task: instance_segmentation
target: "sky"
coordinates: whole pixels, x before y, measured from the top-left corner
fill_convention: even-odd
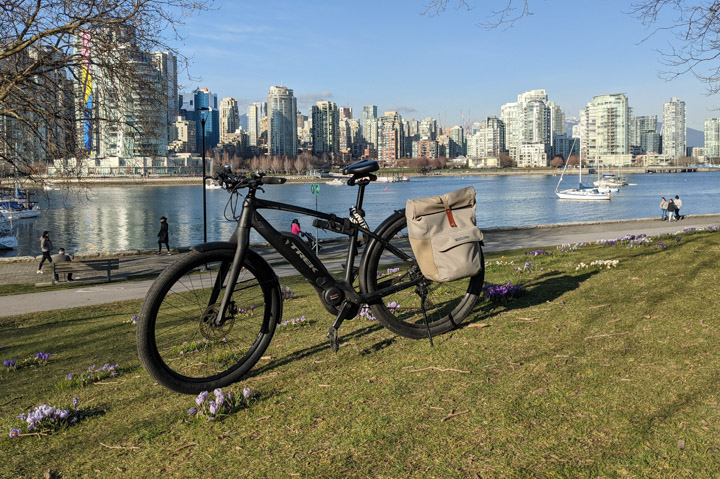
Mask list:
[[[530,0],[532,15],[507,28],[489,29],[481,27],[493,8],[500,8],[507,0],[468,0],[471,10],[450,8],[435,18],[422,14],[426,0],[310,0],[216,1],[209,10],[187,20],[181,29],[184,39],[172,43],[189,61],[188,68],[179,71],[180,92],[190,92],[197,87],[207,87],[219,97],[235,97],[243,115],[249,102],[266,101],[269,86],[283,85],[294,90],[300,112],[307,115],[313,102],[325,99],[353,109],[353,116],[360,119],[363,105],[377,104],[379,113],[396,110],[406,119],[435,117],[442,126],[467,125],[493,115],[499,116],[501,104],[516,101],[518,94],[535,89],[545,89],[550,100],[562,107],[567,117],[577,117],[594,95],[626,93],[634,115],[657,115],[662,122],[662,105],[674,96],[686,102],[688,128],[703,130],[704,119],[719,116],[720,97],[706,95],[706,86],[689,73],[668,82],[659,76],[665,68],[656,50],[667,47],[674,38],[667,32],[659,32],[647,39],[650,31],[629,14],[630,0]]]

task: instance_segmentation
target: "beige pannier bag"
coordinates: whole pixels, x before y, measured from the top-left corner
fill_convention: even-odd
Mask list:
[[[406,217],[410,243],[422,273],[427,278],[434,281],[447,282],[477,274],[483,266],[481,258],[480,243],[483,239],[483,234],[476,224],[476,215],[475,189],[470,186],[444,195],[408,200],[406,206]]]

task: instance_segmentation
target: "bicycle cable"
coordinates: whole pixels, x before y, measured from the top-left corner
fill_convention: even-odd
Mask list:
[[[235,221],[235,222],[239,220],[239,215],[237,215],[237,207],[239,200],[242,196],[236,186],[230,192],[230,196],[227,201],[223,213],[225,220],[230,221]],[[228,210],[229,208],[232,218],[228,217]]]

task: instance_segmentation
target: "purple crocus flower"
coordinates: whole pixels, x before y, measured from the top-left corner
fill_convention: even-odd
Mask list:
[[[10,431],[9,436],[12,438],[20,436],[22,432],[20,429],[16,428],[10,428]]]
[[[197,397],[195,401],[198,406],[200,406],[204,403],[208,396],[208,391],[202,391]]]
[[[192,416],[196,415],[198,411],[197,408],[193,407],[191,407],[188,411],[188,415]]]
[[[252,392],[251,388],[247,387],[243,389],[243,395],[245,399],[250,399]]]
[[[60,419],[64,419],[68,417],[69,413],[69,411],[64,409],[63,409],[56,410],[55,415],[55,416]]]
[[[77,406],[79,403],[79,399],[78,397],[74,397],[72,402],[73,406],[73,407],[77,407]]]
[[[218,388],[214,390],[215,399],[217,403],[218,408],[222,406],[225,400],[225,397],[223,393],[221,388]]]
[[[214,415],[218,412],[219,408],[219,406],[214,400],[210,400],[209,403],[209,410],[210,414]]]
[[[66,380],[72,380],[73,376],[73,373],[70,373],[66,375]]]
[[[40,362],[47,362],[47,359],[48,361],[50,354],[48,353],[44,352],[40,351],[42,352],[38,352],[35,356]]]

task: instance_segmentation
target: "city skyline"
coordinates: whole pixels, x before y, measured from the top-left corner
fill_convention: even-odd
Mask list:
[[[176,47],[190,58],[190,67],[180,75],[181,92],[205,85],[221,97],[234,97],[243,113],[249,104],[266,99],[268,85],[282,85],[295,90],[299,110],[307,115],[315,101],[326,100],[354,109],[356,117],[364,105],[378,105],[378,113],[397,111],[405,118],[435,117],[442,126],[467,125],[499,114],[501,105],[514,99],[518,92],[543,88],[568,117],[576,117],[595,96],[625,92],[635,115],[662,117],[663,104],[676,96],[687,104],[687,127],[702,131],[705,119],[720,116],[712,107],[720,103],[720,97],[706,97],[704,85],[689,74],[667,83],[656,75],[662,67],[655,49],[665,46],[669,38],[657,35],[642,43],[648,34],[639,21],[624,13],[628,3],[612,0],[595,6],[563,1],[537,5],[532,15],[509,29],[484,30],[475,25],[486,18],[481,7],[468,11],[452,9],[438,17],[422,16],[423,3],[407,0],[389,5],[372,0],[361,5],[320,5],[315,2],[297,4],[283,0],[272,0],[262,5],[219,4],[216,9],[189,20],[183,31],[187,39]],[[313,29],[313,18],[323,18],[322,29]],[[427,69],[428,62],[436,67]]]

